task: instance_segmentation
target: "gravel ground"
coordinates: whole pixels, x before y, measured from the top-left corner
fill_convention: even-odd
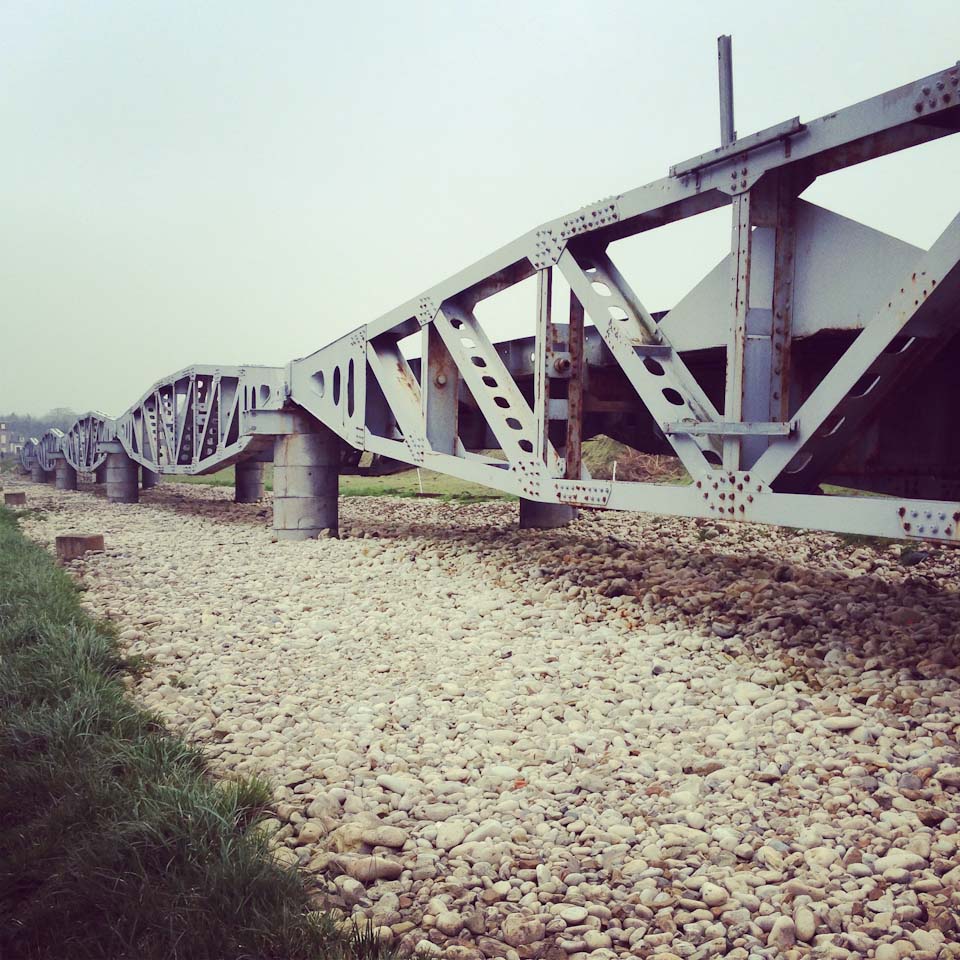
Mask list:
[[[362,498],[341,500],[343,539],[274,543],[268,504],[234,505],[229,490],[163,483],[137,506],[110,505],[91,487],[76,495],[22,483],[46,517],[24,521],[26,534],[47,545],[64,532],[103,532],[108,550],[72,564],[92,613],[115,622],[130,651],[149,657],[150,667],[135,689],[140,700],[203,745],[216,771],[266,774],[277,786],[277,855],[307,865],[317,877],[316,901],[403,945],[457,960],[474,958],[773,957],[960,958],[960,728],[959,553],[891,544],[852,544],[834,536],[703,521],[588,514],[565,531],[518,531],[515,504],[456,505],[434,501]]]

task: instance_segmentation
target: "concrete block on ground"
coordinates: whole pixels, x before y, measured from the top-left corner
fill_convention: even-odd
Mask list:
[[[4,504],[7,506],[25,506],[27,501],[25,492],[8,492],[4,494]]]
[[[81,557],[90,552],[102,552],[104,548],[104,538],[102,534],[66,534],[56,536],[55,546],[57,558],[62,561],[70,561]]]

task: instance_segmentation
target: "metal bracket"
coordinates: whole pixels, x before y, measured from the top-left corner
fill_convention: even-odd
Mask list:
[[[432,322],[436,315],[439,307],[435,299],[429,295],[424,295],[418,300],[417,319],[420,326],[423,327]]]
[[[749,471],[732,471],[730,472],[708,472],[697,479],[694,484],[710,512],[719,518],[743,520],[750,518],[751,508],[756,499],[771,492],[769,486]]]
[[[574,236],[592,231],[620,220],[618,204],[619,196],[611,196],[591,205],[584,207],[562,220],[560,230],[560,239],[567,240]]]
[[[612,489],[612,481],[556,480],[554,482],[558,497],[561,502],[573,506],[600,508],[607,507]]]
[[[262,409],[241,411],[240,433],[246,435],[287,435],[297,432],[297,424],[304,416],[298,412]]]
[[[409,451],[412,462],[421,465],[425,462],[425,438],[421,435],[405,435],[404,440],[406,446]]]
[[[520,494],[531,499],[538,500],[542,499],[542,491],[544,486],[553,483],[552,478],[546,474],[544,465],[541,461],[534,459],[528,460],[514,460],[510,465],[510,471],[516,479],[520,488]]]
[[[527,257],[536,269],[543,269],[557,264],[564,251],[567,241],[575,236],[593,231],[619,221],[620,213],[618,204],[619,196],[612,196],[581,208],[567,217],[542,227],[535,231],[534,248]]]
[[[960,542],[960,511],[949,514],[942,509],[942,505],[928,506],[916,500],[909,503],[900,505],[897,511],[904,537],[909,539],[926,540],[937,540],[947,542]]]
[[[533,266],[538,270],[546,269],[555,265],[563,251],[565,244],[556,238],[552,227],[546,226],[535,231],[534,250],[527,256]]]
[[[634,344],[634,351],[638,357],[644,358],[648,357],[653,358],[666,358],[670,356],[673,349],[671,345],[663,343],[643,343],[639,344]],[[610,325],[614,325],[612,321]]]
[[[700,422],[689,420],[679,421],[662,423],[661,427],[664,433],[670,435],[736,436],[790,436],[797,430],[797,421],[781,422]]]
[[[677,164],[670,167],[669,176],[678,178],[701,170],[740,154],[745,154],[750,151],[799,134],[806,130],[806,126],[797,116],[792,118]]]

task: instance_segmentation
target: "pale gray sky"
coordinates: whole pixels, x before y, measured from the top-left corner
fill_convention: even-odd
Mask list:
[[[715,37],[733,33],[737,127],[741,135],[798,114],[806,120],[950,65],[960,57],[960,9],[954,1],[650,3],[639,0],[340,3],[143,0],[1,1],[0,6],[0,178],[4,193],[0,249],[0,410],[39,413],[60,405],[119,414],[159,378],[191,363],[287,362],[370,320],[546,219],[665,175],[670,164],[718,145]],[[960,136],[823,179],[806,197],[927,247],[960,207]],[[650,235],[626,254],[625,271],[649,309],[668,308],[722,256],[730,238],[726,209]],[[496,338],[532,333],[533,315],[511,309],[490,313],[490,334]]]

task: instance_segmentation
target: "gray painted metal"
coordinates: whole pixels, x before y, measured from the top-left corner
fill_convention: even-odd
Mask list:
[[[62,451],[68,462],[76,471],[84,473],[96,473],[105,463],[107,452],[107,445],[116,439],[116,424],[110,417],[96,411],[90,411],[77,419],[64,436],[61,446]]]
[[[241,420],[245,412],[253,410],[280,410],[286,399],[282,369],[262,366],[227,367],[195,366],[180,371],[158,382],[117,420],[116,436],[131,459],[156,473],[177,474],[201,474],[218,471],[244,457],[254,456],[268,445],[241,431]]]
[[[62,431],[56,428],[50,428],[44,433],[36,447],[35,454],[40,467],[46,474],[53,474],[57,462],[63,455],[61,449],[62,442],[64,435]]]
[[[888,439],[894,389],[936,390],[924,380],[931,372],[952,387],[952,369],[942,359],[960,323],[960,217],[927,252],[799,199],[801,192],[821,175],[960,131],[960,64],[817,119],[793,119],[735,140],[732,130],[732,81],[720,43],[724,142],[718,148],[671,167],[668,177],[580,209],[540,226],[387,313],[283,369],[264,367],[191,367],[159,382],[117,421],[116,437],[131,460],[159,473],[202,473],[273,457],[280,480],[275,492],[277,536],[307,536],[336,526],[336,475],[346,450],[431,469],[492,487],[546,507],[589,507],[764,522],[891,536],[957,541],[960,506],[942,495],[960,496],[960,455],[927,441],[916,464],[902,464],[898,444]],[[665,316],[651,314],[615,264],[616,241],[726,204],[732,209],[731,253]],[[593,479],[578,460],[579,442],[601,431],[641,449],[676,455],[692,477],[689,487]],[[535,336],[493,345],[477,317],[477,305],[536,275]],[[840,471],[903,493],[920,484],[933,498],[819,497],[818,485]],[[72,465],[91,462],[108,442],[106,421],[89,421],[69,433],[63,449]],[[550,284],[558,269],[575,295],[567,324],[554,319]],[[410,360],[402,342],[420,343],[421,360]],[[907,480],[899,484],[883,471],[893,461]],[[899,444],[920,443],[914,427]],[[581,331],[580,307],[593,325]]]
[[[719,99],[720,107],[721,135],[721,145],[725,146],[732,143],[736,140],[734,113],[733,78],[732,49],[732,38],[728,35],[722,35],[718,40]]]
[[[38,438],[32,437],[27,439],[20,450],[19,459],[21,469],[26,472],[31,472],[36,461],[37,451],[39,444]]]

